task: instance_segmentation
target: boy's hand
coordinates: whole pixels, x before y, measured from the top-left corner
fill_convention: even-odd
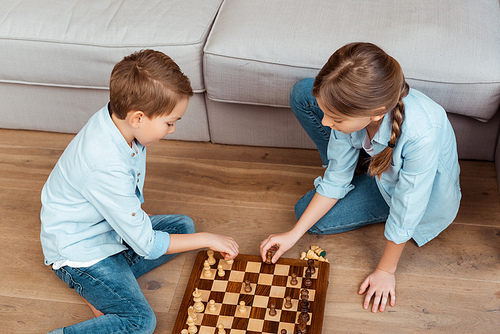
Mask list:
[[[261,242],[260,249],[261,256],[263,261],[266,261],[266,254],[269,249],[276,251],[272,258],[272,263],[276,263],[277,260],[288,250],[293,247],[300,237],[295,236],[291,231],[283,233],[271,235],[263,241]]]
[[[373,295],[373,301],[372,312],[376,313],[378,308],[382,312],[384,311],[389,297],[390,295],[390,305],[394,308],[396,299],[395,292],[395,287],[396,283],[394,274],[377,268],[374,272],[367,277],[361,285],[358,294],[363,294],[368,289],[363,306],[364,310],[369,308],[370,301]]]
[[[215,234],[210,233],[208,237],[210,239],[209,244],[210,242],[209,248],[212,250],[217,251],[221,253],[225,260],[232,260],[238,255],[239,251],[239,246],[232,237]]]

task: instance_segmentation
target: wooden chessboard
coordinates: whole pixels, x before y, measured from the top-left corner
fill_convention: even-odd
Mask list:
[[[200,251],[197,256],[172,333],[179,334],[182,329],[187,329],[188,308],[194,304],[192,293],[197,287],[202,296],[202,302],[205,307],[203,312],[197,314],[196,324],[199,334],[217,334],[217,324],[223,323],[226,334],[258,334],[281,333],[281,329],[286,329],[288,334],[297,333],[296,325],[298,324],[300,291],[304,287],[303,280],[308,262],[304,260],[280,258],[276,264],[265,264],[259,256],[239,254],[232,264],[225,262],[219,253],[215,253],[216,263],[210,267],[213,273],[212,278],[205,278],[203,267],[205,262],[208,258],[207,251]],[[307,324],[307,334],[320,334],[322,329],[324,310],[329,273],[329,263],[313,261],[316,269],[312,277],[312,286],[308,287],[309,295],[309,320]],[[284,299],[288,296],[292,297],[292,308],[288,309],[284,307]],[[271,304],[275,304],[277,313],[274,317],[269,315],[269,308]],[[245,292],[244,280],[249,280],[252,287],[252,292]],[[225,271],[224,277],[217,276],[217,268],[220,263]],[[296,285],[290,284],[291,273],[296,273],[298,281]],[[239,302],[244,300],[247,310],[242,314],[239,309]],[[209,311],[208,302],[213,299],[216,303],[215,311]]]

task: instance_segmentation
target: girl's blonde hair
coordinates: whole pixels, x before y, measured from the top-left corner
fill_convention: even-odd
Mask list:
[[[370,43],[350,43],[339,49],[332,55],[316,77],[313,86],[312,95],[320,98],[326,108],[348,117],[369,117],[387,114],[392,119],[392,133],[387,147],[381,152],[372,158],[367,172],[373,176],[379,176],[390,167],[393,149],[401,132],[401,128],[404,118],[404,104],[402,100],[408,93],[409,87],[405,80],[401,67],[397,61],[377,46]]]

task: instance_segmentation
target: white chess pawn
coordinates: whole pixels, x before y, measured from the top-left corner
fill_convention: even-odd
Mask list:
[[[214,301],[213,299],[209,301],[209,305],[208,310],[211,312],[215,312],[216,310],[215,299]]]
[[[239,306],[238,308],[240,313],[243,314],[247,313],[246,312],[246,308],[245,303],[244,301],[240,301]]]
[[[225,276],[225,272],[222,265],[220,263],[218,266],[218,276],[223,277]]]
[[[224,334],[226,333],[224,327],[225,326],[221,323],[219,323],[217,327],[218,329],[218,334]]]
[[[181,334],[188,334],[189,333],[187,329],[183,329],[182,331],[181,329]]]
[[[205,260],[204,264],[203,275],[206,278],[210,278],[212,277],[212,273],[210,265],[208,260]]]
[[[209,265],[213,265],[217,262],[216,261],[214,257],[214,251],[212,250],[208,250],[207,252],[208,258],[207,262],[208,260]]]

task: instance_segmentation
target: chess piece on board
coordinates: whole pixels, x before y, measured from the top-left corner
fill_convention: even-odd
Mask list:
[[[189,334],[188,330],[186,329],[182,329],[181,332],[181,334]]]
[[[221,323],[219,323],[217,327],[218,329],[218,330],[217,334],[224,334],[226,333],[224,327],[225,326]]]
[[[216,261],[214,257],[214,251],[212,250],[208,250],[207,252],[208,260],[207,260],[210,266],[215,264],[216,262]]]
[[[270,304],[270,306],[269,315],[273,317],[277,315],[277,313],[275,304]]]
[[[283,334],[287,334],[287,330],[286,329],[282,329],[280,333]]]
[[[244,301],[240,301],[238,308],[238,309],[241,314],[245,314],[246,312],[246,308],[245,303]]]
[[[199,288],[195,288],[195,290],[193,293],[193,299],[194,303],[193,307],[195,311],[195,312],[199,313],[203,312],[204,308],[204,306],[202,302],[201,301],[202,299],[201,294],[198,289]]]
[[[208,260],[205,260],[204,264],[203,275],[206,278],[210,278],[212,277],[212,273],[210,265]]]
[[[251,284],[249,280],[245,280],[245,281],[244,285],[245,283],[244,291],[248,293],[250,293],[252,290]]]
[[[195,322],[196,322],[197,318],[197,313],[195,311],[193,306],[190,306],[187,311],[188,315],[192,317]]]
[[[292,304],[290,295],[289,297],[288,295],[285,299],[284,307],[287,309],[291,309],[293,305]]]
[[[314,266],[314,260],[310,259],[309,258],[307,262],[308,264],[308,268],[310,271],[312,275],[314,275],[316,271],[315,267]]]
[[[195,324],[195,322],[192,317],[188,316],[187,321],[188,328],[188,332],[189,334],[193,334],[197,333],[198,330]]]
[[[211,299],[209,302],[208,310],[211,312],[215,312],[216,310],[215,300]]]
[[[223,277],[225,276],[225,272],[222,265],[220,263],[218,266],[218,275],[219,277]]]
[[[296,285],[298,284],[297,275],[297,274],[293,272],[291,275],[291,277],[290,284],[292,285]]]

